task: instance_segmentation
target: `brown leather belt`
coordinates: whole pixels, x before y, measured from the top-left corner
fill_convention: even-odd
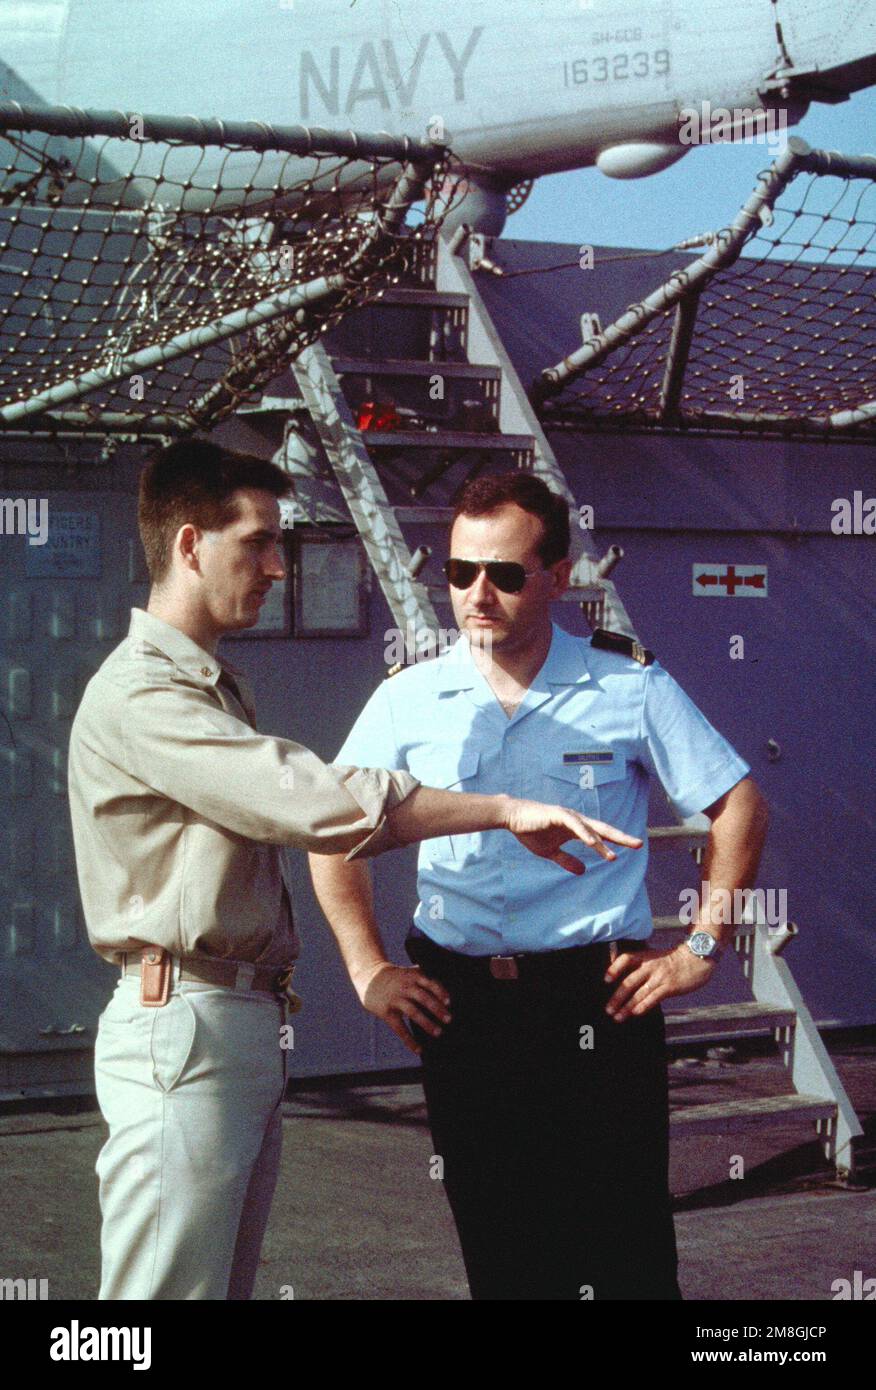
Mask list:
[[[238,985],[253,990],[259,990],[287,998],[291,1004],[297,997],[292,995],[290,986],[294,965],[283,967],[259,967],[238,962],[191,957],[173,957],[163,948],[147,946],[136,953],[124,953],[122,957],[121,974],[141,976],[141,1003],[145,1006],[160,1006],[167,1002],[170,992],[174,961],[180,960],[179,979],[183,981],[193,981],[232,988]]]

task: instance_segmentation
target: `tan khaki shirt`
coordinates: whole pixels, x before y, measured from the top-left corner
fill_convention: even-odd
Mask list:
[[[80,892],[90,941],[102,957],[117,962],[121,953],[153,942],[181,954],[280,966],[294,958],[299,950],[280,845],[327,853],[350,851],[349,858],[380,853],[397,845],[383,820],[420,783],[408,773],[327,765],[301,744],[257,732],[251,691],[241,672],[206,652],[180,630],[141,609],[133,607],[129,633],[89,681],[72,726],[69,755],[69,798]]]

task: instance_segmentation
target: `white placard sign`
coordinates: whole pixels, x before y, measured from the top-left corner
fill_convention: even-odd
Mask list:
[[[50,501],[48,509],[48,532],[46,544],[38,546],[28,545],[26,549],[25,573],[29,577],[57,576],[97,578],[101,576],[102,556],[100,518],[96,512],[64,511],[55,510]]]
[[[764,598],[768,597],[767,580],[767,565],[725,564],[693,564],[693,595],[702,597],[741,598]]]

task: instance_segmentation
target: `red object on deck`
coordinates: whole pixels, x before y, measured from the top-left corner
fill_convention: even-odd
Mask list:
[[[357,428],[362,431],[373,430],[387,431],[400,429],[402,422],[395,404],[391,401],[365,401],[360,405],[357,417]]]

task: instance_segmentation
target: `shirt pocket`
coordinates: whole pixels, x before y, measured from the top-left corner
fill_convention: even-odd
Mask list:
[[[454,748],[442,749],[434,747],[412,751],[408,756],[408,770],[427,787],[457,792],[471,793],[479,790],[478,782],[480,759],[479,751],[472,748]],[[463,834],[455,836],[439,836],[422,841],[420,862],[438,862],[464,858],[471,848],[475,836]]]
[[[593,767],[595,790],[597,801],[596,817],[621,829],[629,829],[622,823],[628,805],[626,787],[628,765],[626,757],[615,754],[612,764],[597,765]]]
[[[625,757],[615,754],[611,762],[595,763],[564,763],[562,751],[549,751],[543,755],[542,768],[543,799],[548,802],[565,806],[591,818],[606,819],[603,810],[604,804],[612,799],[611,793],[622,786],[627,770]]]

